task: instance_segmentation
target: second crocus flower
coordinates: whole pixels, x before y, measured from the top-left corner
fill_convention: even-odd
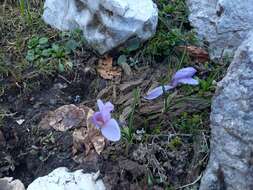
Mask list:
[[[199,84],[198,80],[194,79],[193,77],[196,73],[197,72],[195,68],[191,67],[187,67],[177,71],[173,76],[171,81],[168,85],[160,86],[157,87],[147,93],[147,96],[143,97],[148,100],[152,100],[160,96],[165,92],[170,90],[176,87],[180,84],[197,85]]]

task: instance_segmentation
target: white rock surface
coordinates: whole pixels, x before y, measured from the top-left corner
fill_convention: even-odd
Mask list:
[[[105,190],[105,187],[102,181],[103,180],[97,180],[98,176],[98,174],[90,173],[92,174],[86,174],[82,173],[82,170],[80,170],[70,173],[67,168],[62,167],[56,169],[48,175],[43,177],[38,178],[34,181],[28,186],[27,190]]]
[[[191,23],[196,29],[196,31],[200,39],[207,41],[209,44],[209,49],[210,55],[212,59],[219,58],[223,55],[227,54],[233,57],[234,53],[242,42],[244,41],[248,34],[248,33],[253,31],[253,0],[191,0],[187,0],[188,5],[190,13],[189,19]]]
[[[43,18],[45,22],[58,29],[63,30],[70,30],[78,28],[82,30],[85,38],[92,47],[102,54],[122,44],[129,39],[135,37],[139,38],[142,42],[151,37],[155,33],[158,20],[158,10],[156,5],[150,0],[74,0],[45,0]]]
[[[0,178],[0,190],[25,190],[25,188],[22,182],[19,180],[18,179],[14,180],[13,179],[12,177],[6,177],[4,178]]]

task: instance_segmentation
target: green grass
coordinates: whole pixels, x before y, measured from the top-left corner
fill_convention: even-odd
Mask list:
[[[123,136],[127,141],[127,143],[133,143],[133,139],[134,137],[133,135],[135,131],[134,122],[134,118],[137,107],[139,105],[140,101],[140,91],[139,89],[135,89],[133,92],[133,97],[134,99],[131,107],[131,111],[128,117],[128,125],[122,129],[122,132]]]
[[[170,56],[175,53],[174,48],[179,45],[196,43],[196,39],[194,33],[185,27],[189,27],[189,23],[187,19],[188,13],[186,5],[184,0],[177,0],[173,1],[167,0],[157,0],[157,4],[159,9],[159,23],[156,35],[148,42],[147,46],[144,51],[145,54],[155,56],[155,57]]]
[[[47,26],[41,18],[42,10],[42,3],[36,0],[30,2],[32,6],[31,7],[23,1],[11,5],[7,3],[5,4],[4,11],[0,13],[0,20],[2,33],[0,34],[1,38],[0,44],[2,48],[0,50],[0,81],[6,81],[0,83],[0,95],[12,88],[18,87],[23,91],[30,91],[39,87],[41,79],[47,79],[57,75],[58,73],[63,74],[67,74],[71,72],[75,64],[71,61],[75,53],[86,44],[81,34],[81,31],[77,30],[72,32],[59,32]]]

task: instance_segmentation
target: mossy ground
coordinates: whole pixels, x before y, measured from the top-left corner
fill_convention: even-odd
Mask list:
[[[96,71],[96,64],[99,56],[89,48],[79,31],[65,32],[60,32],[49,27],[41,20],[42,8],[42,1],[32,1],[29,9],[22,9],[17,2],[6,1],[0,8],[0,126],[7,140],[7,144],[2,154],[10,156],[12,161],[0,160],[0,169],[5,166],[5,170],[0,170],[0,175],[14,175],[22,180],[27,184],[40,175],[44,175],[51,171],[53,167],[64,165],[73,168],[88,169],[82,165],[73,166],[71,158],[66,158],[72,153],[60,144],[58,149],[48,142],[44,142],[48,134],[37,132],[36,127],[42,116],[46,111],[55,109],[64,104],[84,102],[94,108],[97,97],[112,101],[117,107],[115,116],[125,118],[125,126],[122,130],[123,137],[120,143],[109,145],[99,159],[101,163],[91,166],[88,170],[100,169],[106,183],[114,189],[120,188],[127,189],[197,189],[199,181],[190,186],[186,186],[200,177],[208,161],[210,128],[209,119],[211,99],[214,94],[216,82],[222,78],[227,67],[226,63],[213,63],[209,61],[200,63],[186,53],[177,51],[178,45],[199,45],[195,35],[187,19],[187,8],[184,0],[156,0],[159,10],[159,24],[156,35],[144,44],[132,44],[130,48],[122,48],[112,54],[116,66],[118,58],[124,56],[133,71],[133,76],[129,77],[124,75],[116,80],[106,81],[100,78]],[[149,87],[157,83],[163,84],[169,81],[174,71],[186,66],[194,66],[198,71],[199,87],[183,86],[155,101],[145,101],[142,97]],[[143,80],[140,85],[131,85],[125,90],[120,90],[122,85],[128,84],[139,79]],[[44,150],[37,150],[36,154],[30,148],[36,146],[42,146]],[[22,126],[18,126],[16,121],[21,118],[26,120]],[[32,168],[42,167],[46,167],[41,171],[32,172]],[[55,87],[60,84],[67,87],[62,90]],[[59,134],[52,131],[51,136],[58,138]],[[34,162],[32,166],[26,162]],[[137,173],[136,168],[142,170]],[[59,154],[65,158],[59,158]],[[6,167],[8,164],[14,167]],[[65,138],[69,138],[67,134]]]

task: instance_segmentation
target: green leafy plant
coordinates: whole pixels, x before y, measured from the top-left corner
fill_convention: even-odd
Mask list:
[[[26,60],[31,63],[35,66],[37,71],[41,73],[47,74],[51,74],[55,72],[56,71],[60,72],[71,71],[73,64],[70,60],[70,54],[72,53],[83,44],[83,42],[80,38],[81,34],[77,31],[73,31],[73,32],[61,34],[61,40],[57,42],[50,42],[50,40],[46,37],[33,36],[28,42],[28,49],[26,57]]]
[[[197,131],[198,131],[202,123],[202,116],[199,114],[189,115],[189,114],[185,112],[183,113],[182,113],[181,117],[177,119],[177,121],[175,123],[176,128],[180,130],[181,132],[193,134]]]
[[[207,92],[216,88],[214,87],[213,82],[214,81],[212,77],[208,77],[207,79],[203,80],[199,80],[200,82],[200,89],[205,92]]]
[[[181,147],[182,143],[182,142],[181,138],[177,137],[174,138],[170,141],[169,145],[168,145],[170,149],[175,150],[180,147]]]
[[[191,43],[191,44],[196,42],[195,34],[187,28],[185,27],[188,23],[187,14],[187,7],[185,1],[179,0],[172,1],[168,0],[158,0],[157,3],[159,10],[159,22],[156,34],[147,44],[144,49],[145,55],[150,55],[158,57],[168,56],[175,53],[174,51],[174,47],[179,45]]]

